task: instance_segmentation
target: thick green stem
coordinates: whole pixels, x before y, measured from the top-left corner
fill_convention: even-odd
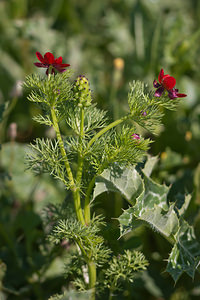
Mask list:
[[[77,172],[76,177],[77,183],[79,184],[81,183],[83,167],[83,163],[82,150],[82,142],[84,135],[84,108],[81,108],[80,115],[80,128],[79,145],[78,162]]]
[[[84,136],[84,107],[82,107],[80,113],[80,128],[79,145],[78,164],[76,179],[79,186],[81,184],[83,168],[83,156],[82,151],[83,149],[82,144]],[[92,294],[90,298],[90,300],[95,300],[95,294],[96,274],[96,267],[95,263],[89,260],[88,262],[86,259],[88,267],[89,283],[89,289],[93,290],[92,291]],[[88,204],[85,218],[85,223],[87,226],[90,222],[90,205],[89,206]],[[80,196],[80,190],[77,191],[77,196],[81,197]],[[88,222],[86,222],[87,219]]]
[[[93,187],[95,183],[96,176],[94,176],[90,182],[87,190],[85,199],[84,208],[85,223],[88,225],[90,222],[91,217],[90,210],[90,196],[92,192]]]
[[[94,262],[90,261],[88,264],[88,268],[89,280],[89,289],[93,290],[92,291],[92,292],[91,296],[89,300],[95,300],[95,292],[96,276],[96,266]]]
[[[65,166],[70,184],[70,188],[73,194],[74,200],[74,204],[78,220],[83,224],[85,224],[82,211],[80,200],[80,195],[77,191],[77,189],[75,186],[75,184],[73,176],[69,162],[67,158],[66,152],[65,150],[63,141],[61,135],[58,123],[57,118],[55,111],[55,110],[52,106],[51,111],[51,113],[53,124],[56,134],[60,149],[61,154],[63,158]]]
[[[95,141],[97,139],[102,135],[112,128],[118,125],[123,122],[129,118],[129,116],[124,116],[126,117],[122,117],[122,118],[115,121],[111,123],[107,126],[101,130],[92,138],[88,144],[88,148],[92,147],[91,146]]]
[[[76,208],[79,210],[80,208],[81,212],[81,220],[80,220],[83,225],[85,225],[84,217],[83,217],[81,205],[80,188],[82,177],[83,164],[82,149],[82,141],[84,134],[84,108],[81,108],[80,115],[80,128],[79,145],[78,162],[77,172],[76,177],[76,183],[78,188],[77,189],[74,195],[75,203],[75,204],[79,205],[79,208]]]
[[[80,197],[80,192],[76,190],[73,194],[74,198],[74,203],[75,209],[77,216],[78,220],[84,225],[85,225],[85,223],[82,211]]]

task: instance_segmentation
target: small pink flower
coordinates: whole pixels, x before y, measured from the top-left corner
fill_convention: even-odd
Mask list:
[[[137,134],[135,133],[131,135],[133,139],[134,140],[140,141],[138,140],[140,140],[140,136]]]
[[[42,56],[40,52],[36,52],[36,55],[40,63],[38,62],[34,63],[35,66],[42,68],[47,68],[46,73],[46,75],[48,75],[50,70],[51,75],[52,74],[55,74],[55,70],[59,71],[57,72],[62,72],[66,71],[66,67],[70,66],[70,64],[63,64],[62,61],[62,57],[56,58],[54,58],[54,56],[52,53],[48,52],[44,54],[44,57]]]

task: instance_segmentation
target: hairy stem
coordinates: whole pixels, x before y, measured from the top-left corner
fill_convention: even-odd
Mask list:
[[[70,188],[73,194],[74,200],[74,204],[77,217],[79,221],[83,224],[85,224],[83,216],[82,211],[80,200],[80,194],[78,195],[73,176],[69,162],[67,158],[67,157],[60,131],[56,114],[54,107],[51,108],[51,113],[53,124],[56,134],[60,149],[61,154],[63,158],[65,166],[69,180],[70,184]]]

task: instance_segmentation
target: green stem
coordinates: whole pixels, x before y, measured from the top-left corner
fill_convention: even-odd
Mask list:
[[[55,111],[55,110],[52,106],[51,111],[51,113],[53,124],[56,134],[60,149],[64,162],[65,166],[68,176],[70,184],[70,188],[73,194],[74,200],[74,204],[77,217],[79,221],[83,224],[85,224],[83,216],[82,211],[80,200],[80,195],[81,194],[77,193],[77,189],[75,186],[75,184],[73,176],[69,162],[67,158],[67,157],[60,131],[57,118]]]
[[[92,147],[91,146],[95,141],[97,139],[102,135],[112,128],[118,125],[123,122],[129,118],[129,114],[128,116],[122,117],[122,118],[115,121],[111,123],[107,126],[101,130],[92,138],[88,144],[88,148]]]
[[[93,290],[92,291],[92,292],[91,296],[89,300],[95,300],[95,292],[96,276],[96,266],[94,262],[92,261],[91,260],[88,264],[88,268],[89,280],[89,289]]]
[[[112,300],[113,296],[112,298],[113,295],[114,287],[114,285],[111,285],[109,293],[109,297],[108,300]]]
[[[84,208],[85,223],[88,225],[90,222],[91,217],[90,214],[90,196],[92,192],[93,187],[95,183],[96,176],[94,176],[90,182],[87,190],[85,199]]]
[[[76,183],[78,187],[75,193],[74,194],[75,204],[79,205],[79,209],[77,206],[78,211],[80,208],[81,212],[81,219],[79,219],[84,226],[85,224],[85,222],[83,217],[81,205],[80,188],[82,177],[83,165],[82,148],[82,140],[84,136],[84,108],[81,108],[80,115],[80,128],[79,145],[78,162],[77,172],[76,177]]]
[[[90,220],[90,197],[95,181],[96,176],[94,176],[90,182],[86,193],[84,208],[85,222],[87,224],[89,224]],[[112,128],[118,125],[123,122],[129,118],[129,114],[128,116],[122,117],[122,118],[115,121],[110,124],[101,130],[92,138],[88,144],[88,148],[92,147],[91,146],[95,141],[97,139],[102,135]]]
[[[78,184],[80,184],[81,183],[83,167],[83,163],[82,150],[82,142],[84,135],[84,108],[81,108],[80,115],[80,128],[79,145],[78,162],[77,172],[76,179]]]

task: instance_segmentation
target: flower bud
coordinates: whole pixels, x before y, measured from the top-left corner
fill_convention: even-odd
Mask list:
[[[83,106],[87,106],[91,105],[92,98],[91,97],[91,90],[89,86],[89,82],[87,78],[83,75],[79,75],[75,81],[73,88],[74,96],[75,100],[79,101],[78,102],[78,106],[83,107]]]

